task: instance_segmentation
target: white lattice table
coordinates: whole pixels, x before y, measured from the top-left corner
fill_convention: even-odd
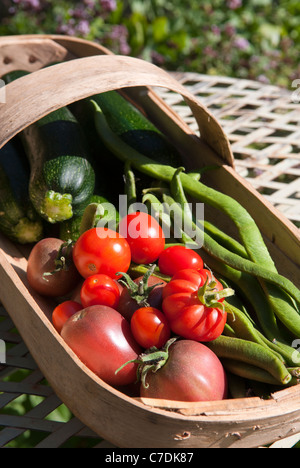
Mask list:
[[[293,93],[279,88],[247,80],[209,76],[192,73],[174,73],[175,77],[201,100],[215,115],[221,123],[231,142],[236,161],[236,170],[292,221],[300,228],[300,104],[293,102]],[[0,305],[0,339],[6,343],[7,363],[0,368],[0,447],[23,445],[34,447],[112,447],[109,443],[102,440],[73,416],[57,397],[47,383],[34,362],[21,338],[4,309]],[[156,90],[177,113],[197,132],[197,127],[190,110],[179,96],[163,89]],[[292,446],[300,439],[295,434],[292,439],[278,445]]]
[[[221,77],[214,77],[192,73],[174,73],[173,75],[205,104],[220,122],[231,143],[236,162],[236,170],[246,179],[290,220],[300,227],[300,107],[295,90],[291,91],[253,81]],[[156,90],[183,118],[197,134],[198,128],[189,108],[185,105],[181,97],[168,91]]]

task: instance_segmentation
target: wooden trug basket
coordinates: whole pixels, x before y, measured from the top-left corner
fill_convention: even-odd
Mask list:
[[[50,112],[96,93],[119,89],[143,111],[175,144],[182,152],[186,166],[196,160],[199,167],[216,163],[222,167],[217,171],[207,171],[205,182],[235,198],[250,212],[261,230],[279,271],[290,279],[299,287],[300,241],[299,230],[236,173],[229,142],[220,125],[208,110],[191,94],[167,73],[152,64],[135,58],[118,56],[97,44],[64,36],[33,36],[1,37],[0,42],[0,76],[14,69],[25,69],[34,72],[6,86],[6,103],[1,103],[0,147],[29,125]],[[257,397],[213,402],[188,403],[159,400],[133,399],[107,385],[84,366],[55,330],[50,321],[53,304],[31,291],[26,280],[27,260],[23,249],[0,236],[0,298],[23,338],[38,366],[58,396],[80,420],[102,437],[118,447],[135,448],[240,448],[257,447],[300,432],[300,387],[296,386],[276,392],[267,401]],[[200,138],[194,134],[184,121],[153,91],[152,87],[163,87],[182,95],[190,107],[199,126]],[[227,232],[231,231],[229,220],[218,217],[215,221]],[[58,61],[63,62],[40,71],[44,65]],[[214,213],[208,212],[213,221]]]

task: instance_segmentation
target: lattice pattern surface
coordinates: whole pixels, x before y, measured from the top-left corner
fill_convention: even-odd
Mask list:
[[[236,163],[236,171],[246,179],[290,220],[300,227],[300,107],[295,90],[290,92],[274,86],[264,84],[254,81],[223,77],[215,77],[193,73],[173,73],[173,75],[211,111],[221,124],[231,143]],[[198,134],[198,127],[189,108],[184,102],[182,97],[168,90],[156,89],[157,93],[185,120],[194,131]]]
[[[300,228],[300,105],[292,99],[292,93],[273,86],[265,85],[253,81],[219,77],[213,77],[192,73],[174,73],[175,77],[205,104],[219,121],[230,140],[236,161],[236,170]],[[6,363],[2,365],[0,360],[0,447],[26,446],[39,448],[48,447],[92,447],[99,448],[112,447],[111,444],[101,439],[77,419],[57,397],[42,375],[5,310],[0,304],[0,339],[6,346]],[[157,93],[185,120],[197,134],[198,128],[189,108],[183,101],[182,97],[164,89],[156,89]],[[292,439],[275,443],[274,448],[278,446],[290,447],[300,440],[300,435],[294,435]]]

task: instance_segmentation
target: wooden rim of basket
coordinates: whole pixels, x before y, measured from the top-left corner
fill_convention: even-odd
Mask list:
[[[6,95],[6,103],[0,104],[3,125],[0,130],[0,148],[18,133],[28,126],[49,113],[77,101],[99,93],[120,89],[138,87],[162,87],[181,95],[190,107],[197,122],[202,140],[209,145],[226,164],[233,166],[234,160],[229,141],[218,121],[200,101],[176,80],[165,71],[154,65],[143,60],[131,57],[109,54],[105,55],[97,55],[79,58],[60,63],[51,67],[40,69],[9,84],[5,87]],[[1,38],[0,43],[0,49],[8,44],[16,47],[18,42],[11,40],[7,42],[7,38]],[[45,38],[47,46],[49,40]],[[34,43],[33,37],[30,43]]]

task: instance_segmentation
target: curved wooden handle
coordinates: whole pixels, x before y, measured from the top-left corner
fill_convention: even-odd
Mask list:
[[[138,87],[163,87],[182,95],[192,111],[198,125],[201,137],[227,164],[233,165],[233,157],[229,142],[221,126],[212,114],[200,103],[198,99],[165,71],[152,64],[137,58],[114,55],[98,55],[69,61],[36,71],[13,82],[6,86],[6,104],[0,104],[2,124],[0,130],[0,148],[18,133],[28,126],[49,113],[67,105],[95,94],[123,88]]]

